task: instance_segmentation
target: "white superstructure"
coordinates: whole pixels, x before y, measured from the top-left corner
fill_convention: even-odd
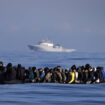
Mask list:
[[[55,45],[51,42],[49,40],[45,41],[44,40],[39,43],[40,44],[34,45],[28,45],[28,46],[31,50],[40,51],[53,52],[72,52],[77,50],[74,49],[65,49],[61,46],[59,45]]]

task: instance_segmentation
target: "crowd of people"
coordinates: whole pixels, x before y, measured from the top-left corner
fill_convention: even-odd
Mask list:
[[[62,66],[58,66],[54,68],[50,68],[46,67],[44,69],[42,68],[37,69],[36,67],[30,67],[27,69],[20,64],[16,65],[18,66],[13,66],[12,63],[9,63],[5,66],[4,66],[2,61],[0,61],[0,84],[13,83],[59,83],[72,84],[76,83],[74,84],[87,84],[104,83],[105,81],[105,72],[103,67],[99,66],[95,68],[96,67],[91,67],[90,63],[83,66],[76,67],[76,65],[72,65],[70,69],[66,69],[64,70],[60,67]]]

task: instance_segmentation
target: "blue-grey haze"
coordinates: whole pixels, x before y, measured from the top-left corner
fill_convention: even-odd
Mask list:
[[[74,48],[78,50],[80,52],[105,52],[105,47],[104,49],[105,41],[105,0],[0,0],[0,51],[25,51],[29,50],[27,47],[28,44],[34,44],[43,39],[49,38],[50,39],[55,43],[59,43],[63,46],[67,48]]]

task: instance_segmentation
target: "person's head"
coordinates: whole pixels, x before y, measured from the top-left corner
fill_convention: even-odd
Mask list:
[[[49,71],[49,68],[47,67],[44,68],[45,71]]]
[[[41,68],[38,69],[40,73],[41,72],[44,70]]]
[[[0,67],[3,67],[3,63],[4,62],[0,61]]]
[[[86,68],[83,66],[81,66],[81,70],[84,70]]]
[[[52,68],[48,70],[50,71],[48,72],[52,73],[53,69]]]
[[[65,73],[68,73],[68,71],[69,70],[65,69]]]
[[[29,70],[32,70],[32,67],[29,67]]]
[[[47,67],[45,67],[44,70],[46,74],[49,72],[49,68]]]
[[[17,64],[19,65],[16,67],[21,68],[21,64]]]
[[[53,70],[55,73],[57,70],[56,66]]]
[[[74,73],[76,70],[76,65],[73,65],[71,68]]]
[[[101,71],[102,69],[99,65],[97,68],[97,72]]]
[[[43,71],[42,69],[42,73],[45,73],[44,69]]]
[[[91,66],[87,69],[90,71],[93,71],[92,67]]]
[[[85,71],[85,67],[83,66],[81,66],[81,71],[84,72]]]
[[[1,68],[1,72],[5,72],[5,67],[2,66]]]
[[[57,66],[57,69],[60,70],[61,68],[61,66]]]
[[[36,67],[32,67],[33,73],[36,69]]]
[[[93,67],[93,72],[96,72],[97,69]]]
[[[81,68],[80,65],[77,69],[78,72],[81,72]]]
[[[89,70],[90,66],[91,68],[90,64],[86,64],[85,67],[85,69]]]
[[[9,67],[12,67],[12,63],[8,63],[7,65],[7,69]]]
[[[59,72],[62,73],[63,71],[64,70],[60,69]]]
[[[73,72],[76,72],[78,70],[74,69],[73,68]]]

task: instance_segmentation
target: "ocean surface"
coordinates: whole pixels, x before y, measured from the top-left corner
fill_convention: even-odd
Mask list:
[[[38,105],[36,104],[43,105],[89,105],[105,105],[105,84],[66,84],[46,83],[31,83],[29,84],[14,84],[10,85],[6,84],[4,85],[0,85],[0,105]],[[52,68],[58,65],[60,65],[63,69],[68,68],[70,68],[74,63],[77,66],[85,65],[87,63],[91,64],[91,66],[95,67],[99,66],[103,66],[105,69],[105,53],[88,53],[84,52],[64,53],[56,53],[28,52],[0,52],[0,61],[3,61],[5,66],[10,62],[14,65],[16,65],[19,63],[26,67],[27,68],[30,66],[36,66],[37,68],[41,68],[48,67]]]

